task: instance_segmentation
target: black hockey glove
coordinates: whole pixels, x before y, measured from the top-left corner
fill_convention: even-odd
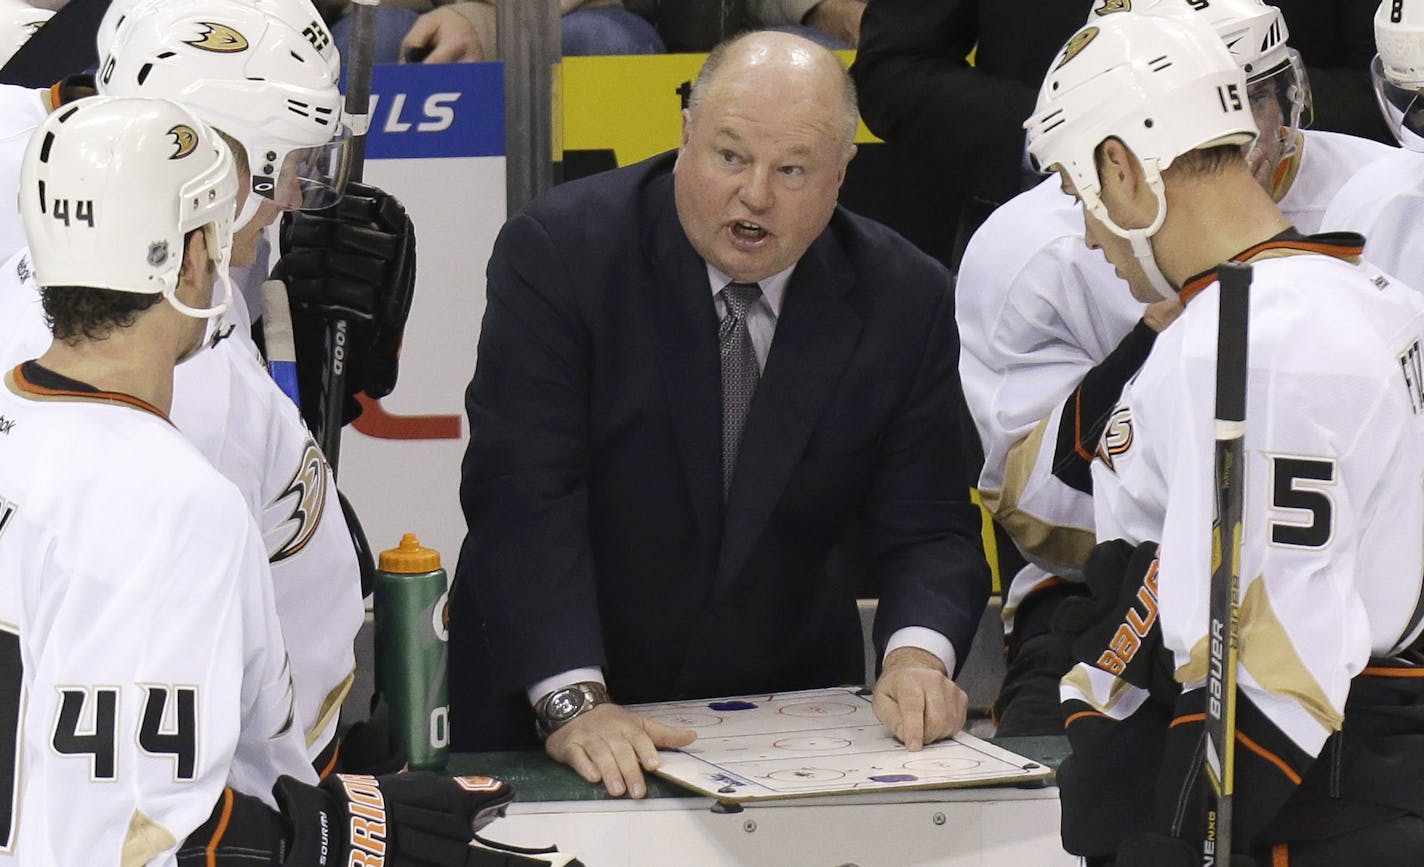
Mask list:
[[[1152,834],[1129,837],[1120,847],[1112,867],[1199,867],[1203,862],[1203,857],[1198,847],[1180,838]],[[1234,853],[1229,860],[1229,867],[1256,867],[1257,861],[1249,856]],[[1225,861],[1218,860],[1214,863],[1226,865]]]
[[[312,865],[359,863],[363,854],[390,867],[465,867],[480,863],[470,844],[476,832],[502,814],[514,795],[506,783],[489,777],[452,777],[423,772],[379,776],[334,774],[315,788],[283,775],[272,791],[289,826],[284,867],[308,867]]]
[[[399,351],[412,299],[416,267],[415,228],[398,199],[375,187],[352,182],[338,205],[320,211],[285,214],[280,231],[281,256],[272,275],[287,284],[296,341],[299,384],[303,408],[319,406],[321,373],[327,363],[324,338],[326,324],[335,319],[346,319],[350,327],[346,352],[346,406],[341,423],[345,424],[360,413],[352,396],[359,391],[377,399],[390,393],[396,385]]]
[[[350,864],[383,864],[389,867],[583,867],[574,857],[549,849],[522,849],[479,838],[477,832],[503,813],[514,794],[504,782],[483,776],[452,777],[423,772],[377,776],[357,775],[334,776],[315,787],[285,775],[272,789],[280,811],[275,811],[256,798],[226,788],[206,821],[187,836],[177,850],[177,867],[333,867]]]
[[[1163,646],[1157,599],[1157,544],[1149,541],[1133,547],[1121,539],[1095,545],[1084,568],[1089,595],[1069,597],[1059,605],[1051,627],[1076,659],[1112,673],[1133,685],[1150,691],[1157,700],[1173,702],[1180,690],[1174,678],[1171,656]]]

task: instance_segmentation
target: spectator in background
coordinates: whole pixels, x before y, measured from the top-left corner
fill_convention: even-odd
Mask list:
[[[794,32],[833,49],[854,49],[859,43],[861,18],[866,8],[866,0],[748,0],[749,24],[756,26]]]
[[[965,240],[991,209],[1037,180],[1025,170],[1023,120],[1032,112],[1038,84],[1060,44],[1080,26],[1092,8],[1115,0],[1033,0],[1006,4],[995,0],[871,0],[863,18],[858,55],[852,70],[860,94],[862,114],[870,130],[893,145],[903,147],[942,178],[957,185],[965,215],[959,235]],[[1354,134],[1393,144],[1393,139],[1375,111],[1368,71],[1373,49],[1371,24],[1377,0],[1277,0],[1291,33],[1291,43],[1304,57],[1314,92],[1314,128]]]
[[[496,0],[386,0],[382,5],[377,30],[376,62],[414,62],[436,63],[493,61],[498,59],[496,36]],[[558,0],[561,10],[561,32],[564,56],[661,53],[665,48],[651,22],[625,7],[623,0]],[[350,0],[317,0],[344,57],[351,30]]]

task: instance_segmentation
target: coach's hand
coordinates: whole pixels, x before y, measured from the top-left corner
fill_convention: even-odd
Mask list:
[[[899,647],[887,655],[874,691],[873,708],[880,721],[911,751],[917,751],[925,745],[953,735],[964,725],[967,712],[967,696],[948,676],[943,664],[935,655],[916,647]]]
[[[647,794],[642,772],[654,770],[659,764],[658,749],[679,749],[697,738],[694,731],[674,728],[634,713],[616,704],[604,703],[575,718],[549,736],[544,745],[549,756],[573,769],[590,783],[602,782],[610,795],[640,798]]]

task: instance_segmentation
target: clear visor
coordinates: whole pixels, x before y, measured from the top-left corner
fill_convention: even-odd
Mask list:
[[[1248,163],[1257,175],[1272,176],[1280,162],[1296,153],[1299,130],[1310,126],[1313,110],[1309,83],[1301,56],[1294,49],[1290,49],[1286,60],[1265,72],[1248,80],[1247,91],[1251,109],[1260,134],[1248,155]]]
[[[344,193],[350,165],[350,130],[343,124],[336,135],[325,144],[286,151],[281,159],[280,170],[276,163],[278,152],[270,150],[259,155],[262,159],[252,165],[252,191],[260,196],[273,201],[284,211],[322,209],[336,204]]]
[[[1381,58],[1377,54],[1371,63],[1371,75],[1380,108],[1391,131],[1402,146],[1413,151],[1424,151],[1424,87],[1398,84],[1388,77],[1384,70]]]

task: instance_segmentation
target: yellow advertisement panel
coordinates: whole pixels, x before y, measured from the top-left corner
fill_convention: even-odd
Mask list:
[[[707,55],[703,54],[565,57],[562,62],[563,140],[565,151],[612,151],[621,167],[676,147],[681,131],[681,111],[690,92],[691,84]],[[857,143],[879,142],[861,122],[857,134]],[[855,54],[850,51],[836,52],[848,66]]]

